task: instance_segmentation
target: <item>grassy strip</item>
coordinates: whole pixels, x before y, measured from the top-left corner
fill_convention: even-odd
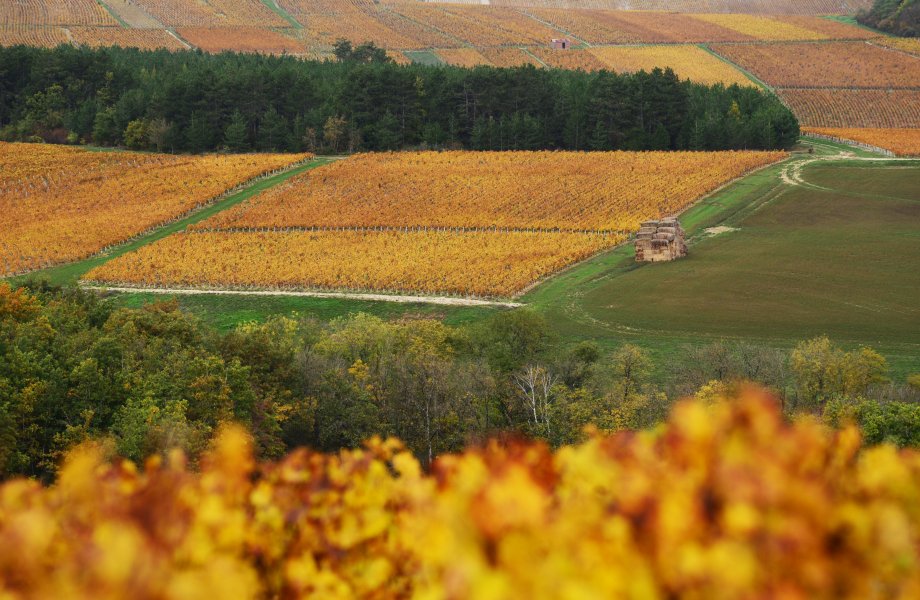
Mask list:
[[[271,10],[291,24],[296,29],[301,30],[305,28],[296,19],[273,0],[262,0],[262,3]]]
[[[423,50],[419,51],[413,51],[405,50],[401,52],[414,63],[430,66],[439,66],[445,64],[439,56],[432,51]]]
[[[712,50],[707,44],[697,44],[698,47],[713,56],[737,70],[754,83],[763,89],[771,93],[775,94],[775,90],[765,82],[760,79],[750,72],[736,63]]]
[[[96,0],[97,4],[101,6],[124,28],[130,28],[130,25],[125,21],[110,7],[102,0]]]
[[[288,296],[269,296],[259,297],[236,295],[201,295],[176,296],[183,308],[197,315],[204,321],[222,331],[228,331],[243,323],[257,321],[263,321],[272,316],[300,314],[326,321],[358,313],[366,313],[386,319],[415,318],[419,317],[437,319],[451,325],[461,325],[481,321],[496,312],[509,309],[497,307],[461,307],[432,305],[427,303],[413,304],[333,298],[319,298]],[[110,299],[115,305],[136,308],[169,298],[163,295],[139,292],[111,294]]]
[[[42,279],[56,285],[64,285],[74,283],[88,271],[117,257],[154,242],[174,233],[178,232],[215,214],[242,202],[265,190],[285,181],[298,174],[328,163],[329,159],[320,158],[278,174],[255,182],[251,185],[182,219],[164,226],[104,253],[76,262],[54,267],[37,272],[8,278],[13,285],[20,284],[30,279]]]

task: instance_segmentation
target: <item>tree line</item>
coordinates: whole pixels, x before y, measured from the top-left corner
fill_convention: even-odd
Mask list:
[[[862,11],[857,15],[857,21],[861,24],[899,36],[908,37],[920,37],[920,3],[916,0],[875,0],[871,9]]]
[[[214,56],[196,51],[146,51],[116,48],[94,49],[63,46],[53,49],[14,47],[0,49],[0,139],[107,145],[168,152],[245,151],[308,151],[332,153],[427,148],[491,150],[616,150],[687,149],[702,150],[787,148],[796,142],[800,129],[794,116],[775,96],[750,87],[706,86],[679,80],[671,69],[620,75],[604,71],[592,73],[538,68],[464,68],[393,64],[382,51],[369,45],[354,47],[344,42],[336,46],[336,61],[305,61],[293,57],[227,53]]]
[[[65,450],[90,438],[104,444],[111,453],[138,460],[179,446],[195,461],[221,423],[242,423],[252,432],[260,456],[272,459],[299,445],[325,451],[358,446],[371,435],[398,436],[426,465],[437,455],[507,433],[544,439],[553,447],[582,440],[588,424],[607,432],[653,426],[665,418],[673,401],[690,394],[706,399],[722,395],[744,380],[768,386],[783,399],[786,414],[814,413],[832,424],[857,421],[868,443],[888,441],[905,446],[920,446],[920,374],[904,385],[888,381],[886,360],[871,349],[843,350],[824,337],[804,342],[789,352],[743,343],[716,343],[686,348],[657,364],[643,348],[628,344],[606,351],[589,341],[564,346],[540,315],[526,310],[503,311],[484,321],[456,328],[434,320],[387,321],[361,314],[326,322],[304,317],[278,317],[219,333],[171,301],[124,309],[90,292],[35,283],[19,290],[0,283],[0,478],[22,475],[51,479]]]

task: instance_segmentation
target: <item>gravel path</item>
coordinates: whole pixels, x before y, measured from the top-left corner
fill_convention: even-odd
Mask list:
[[[234,295],[257,296],[289,296],[323,298],[334,298],[369,301],[384,301],[402,303],[420,303],[455,306],[487,306],[513,308],[522,307],[522,303],[455,297],[424,296],[333,292],[287,291],[275,290],[225,290],[170,288],[114,287],[93,285],[80,285],[83,289],[124,293],[145,293],[171,295]]]

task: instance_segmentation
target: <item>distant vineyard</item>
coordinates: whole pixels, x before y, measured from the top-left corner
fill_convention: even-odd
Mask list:
[[[769,18],[777,21],[790,24],[823,34],[824,38],[838,40],[852,40],[876,38],[878,33],[858,26],[831,19],[812,16],[792,15],[774,15]]]
[[[105,25],[116,26],[120,25],[96,0],[3,0],[0,4],[0,25]]]
[[[859,128],[806,128],[804,132],[813,133],[838,138],[850,140],[889,150],[898,156],[920,156],[920,128],[908,129],[881,129]]]
[[[52,27],[25,25],[0,25],[0,46],[6,46],[25,45],[38,47],[53,48],[62,44],[69,44],[71,40],[66,29],[62,27]]]
[[[757,16],[741,14],[709,14],[707,15],[695,15],[694,18],[706,21],[738,32],[751,37],[761,40],[781,41],[786,40],[813,40],[826,39],[827,35],[790,23],[776,20],[762,16]]]
[[[251,52],[269,54],[302,54],[307,49],[303,43],[270,29],[251,27],[226,27],[220,28],[188,27],[175,30],[179,35],[193,45],[207,52],[219,52],[231,50],[242,52]]]
[[[188,26],[201,27],[256,25],[264,27],[283,27],[291,25],[259,0],[211,0],[204,2],[185,0],[133,0],[135,4],[167,26],[172,27]]]
[[[843,90],[783,89],[778,92],[784,101],[792,109],[803,125],[817,127],[844,128],[920,128],[920,90]]]
[[[812,88],[828,87],[849,88],[920,88],[920,61],[901,53],[860,42],[829,42],[821,43],[734,45],[714,45],[713,49],[723,56],[735,62],[772,86]]]
[[[531,55],[525,51],[519,48],[483,48],[479,50],[485,58],[486,57],[493,66],[500,67],[512,67],[526,65],[540,66],[540,63]]]
[[[296,155],[209,155],[196,157],[132,153],[92,152],[67,147],[26,144],[0,144],[0,276],[85,257],[190,211],[243,181],[282,167],[305,157]]]
[[[560,32],[552,30],[539,35],[532,30],[519,28],[503,29],[474,16],[469,11],[487,10],[486,6],[469,9],[457,6],[447,7],[430,4],[406,4],[392,5],[393,11],[407,18],[433,28],[463,42],[477,46],[524,45],[539,43],[548,43],[549,39],[561,36]],[[522,19],[527,19],[519,13],[513,13]],[[535,20],[533,25],[540,25]]]
[[[872,40],[873,44],[884,46],[893,49],[898,50],[920,57],[920,39],[916,38],[877,37]]]
[[[610,69],[607,65],[590,52],[586,50],[560,50],[542,46],[530,48],[529,52],[535,56],[549,67],[573,70],[595,71],[603,69]]]
[[[173,50],[179,50],[187,48],[176,38],[163,29],[132,29],[109,27],[71,27],[69,29],[76,44],[92,47],[103,47],[112,46],[131,47],[149,50],[163,48]]]
[[[667,45],[665,46],[612,46],[596,47],[589,49],[606,67],[620,73],[644,70],[649,71],[655,67],[671,67],[680,78],[704,84],[712,84],[721,83],[727,85],[736,84],[744,86],[756,86],[753,82],[740,71],[697,46]]]
[[[491,5],[579,9],[629,10],[642,11],[671,11],[685,13],[726,13],[814,15],[855,14],[858,10],[871,8],[873,0],[491,0]],[[468,0],[472,4],[478,4],[481,0]]]
[[[106,283],[191,287],[201,286],[316,289],[340,289],[352,291],[400,291],[423,294],[458,294],[468,296],[510,296],[543,277],[625,239],[623,235],[509,232],[502,233],[430,231],[412,232],[304,232],[228,232],[177,234],[107,263],[86,274],[86,280]]]
[[[455,48],[453,49],[441,49],[437,51],[438,57],[447,64],[463,67],[472,67],[480,65],[489,65],[491,64],[485,56],[477,50],[473,48]]]
[[[584,230],[635,230],[642,220],[678,212],[700,196],[749,171],[785,157],[783,152],[618,152],[596,153],[531,152],[482,153],[478,152],[429,152],[417,153],[364,154],[301,175],[245,203],[217,215],[196,226],[201,229],[299,227],[488,227]]]

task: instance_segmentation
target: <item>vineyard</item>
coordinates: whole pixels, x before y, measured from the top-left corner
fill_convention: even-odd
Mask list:
[[[872,40],[872,43],[911,54],[920,57],[920,39],[914,38],[879,37]]]
[[[920,90],[868,90],[810,89],[784,89],[778,91],[783,100],[789,105],[803,125],[814,127],[845,128],[920,128]]]
[[[551,68],[556,68],[572,70],[595,71],[603,69],[609,69],[609,67],[589,51],[580,49],[560,50],[543,47],[528,48],[528,52],[534,56],[544,64]]]
[[[491,5],[555,8],[568,9],[587,9],[645,11],[664,11],[684,13],[728,13],[773,15],[780,14],[817,16],[840,14],[853,14],[859,10],[871,8],[872,0],[491,0]],[[467,0],[473,4],[478,4],[481,0]]]
[[[0,144],[0,248],[0,274],[6,275],[84,258],[114,244],[119,243],[201,206],[239,183],[306,158],[298,155],[208,155],[195,157],[117,152],[91,152],[67,147],[26,144]]]
[[[186,233],[175,235],[109,262],[87,274],[86,280],[122,285],[172,287],[327,289],[511,297],[544,277],[623,241],[645,219],[673,213],[726,182],[786,156],[780,152],[673,153],[430,152],[416,153],[364,154],[304,173],[249,200],[190,227]]]
[[[714,45],[713,50],[743,67],[770,85],[779,88],[877,88],[881,89],[902,88],[920,89],[920,61],[902,53],[859,42],[830,42],[822,43],[735,45]]]
[[[617,152],[593,153],[535,152],[480,153],[476,152],[411,153],[363,154],[301,175],[249,201],[221,213],[198,225],[199,229],[313,227],[456,227],[612,231],[636,230],[642,220],[673,214],[708,192],[752,170],[782,159],[784,152]]]
[[[179,50],[187,48],[183,43],[163,29],[135,29],[94,27],[90,28],[78,27],[69,27],[74,42],[82,46],[95,47],[120,46],[126,48],[130,47],[151,50],[162,48],[172,50]]]
[[[186,27],[175,30],[179,35],[191,44],[207,52],[220,52],[228,50],[269,54],[302,54],[305,50],[303,43],[276,31],[268,29],[253,27],[226,27],[222,28]]]
[[[467,67],[473,67],[481,65],[489,65],[491,64],[482,53],[473,48],[454,48],[452,49],[441,49],[437,51],[437,55],[443,62],[454,66]]]
[[[55,25],[99,25],[118,26],[118,22],[109,15],[102,5],[94,0],[6,0],[0,3],[0,24],[5,26],[36,25],[50,26]]]
[[[824,39],[828,38],[823,34],[795,24],[765,17],[740,14],[710,14],[708,15],[695,15],[694,17],[737,32],[755,39],[774,41],[814,40]]]
[[[0,25],[0,46],[6,46],[25,45],[38,47],[53,48],[62,44],[67,44],[71,42],[67,29],[60,27],[51,27],[24,25]]]
[[[286,232],[193,232],[174,235],[102,265],[86,274],[87,281],[144,286],[297,289],[330,289],[350,291],[403,291],[428,295],[447,294],[508,297],[520,291],[533,282],[624,240],[626,236],[597,234],[509,232],[500,233],[433,231],[327,231],[313,232],[292,231]]]
[[[888,150],[899,156],[920,156],[920,128],[910,129],[883,129],[861,128],[805,128],[804,132],[817,134],[845,140],[850,140]]]
[[[86,445],[68,455],[56,484],[46,487],[34,480],[12,480],[0,486],[0,590],[11,598],[157,597],[284,598],[534,598],[912,598],[920,586],[917,565],[920,560],[920,456],[891,446],[863,447],[855,427],[833,432],[809,418],[786,421],[773,400],[748,389],[740,399],[682,401],[656,433],[600,435],[553,452],[538,442],[494,444],[439,458],[429,474],[398,441],[371,439],[363,448],[326,456],[300,448],[276,463],[256,463],[251,439],[237,428],[225,429],[195,470],[181,452],[150,458],[142,468],[126,461],[107,462],[101,447]]]
[[[716,84],[750,86],[756,85],[740,71],[697,46],[685,45],[667,45],[665,46],[608,46],[591,48],[590,52],[603,62],[605,68],[621,73],[643,70],[649,71],[656,67],[671,67],[680,78],[704,84]]]
[[[208,0],[208,2],[191,2],[187,0],[134,0],[133,4],[168,27],[206,27],[237,26],[286,27],[289,23],[258,0]]]

